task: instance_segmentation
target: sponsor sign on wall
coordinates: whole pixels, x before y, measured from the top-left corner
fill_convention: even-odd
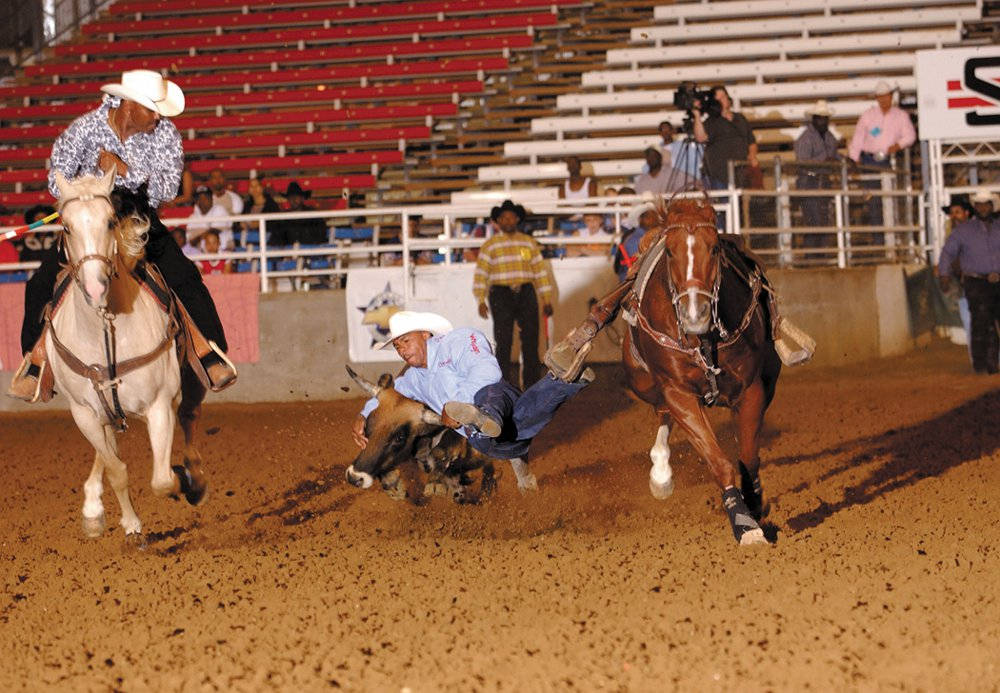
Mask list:
[[[479,329],[492,339],[492,321],[480,318],[472,291],[474,263],[458,263],[450,265],[419,266],[407,280],[401,267],[374,268],[353,270],[348,277],[346,289],[349,359],[354,362],[400,362],[394,349],[377,350],[374,346],[388,338],[388,317],[402,309],[435,312],[448,318],[454,325]],[[609,259],[604,257],[582,257],[550,262],[558,294],[555,319],[541,325],[540,350],[546,350],[546,336],[558,338],[587,314],[590,299],[602,296],[617,284]],[[410,300],[405,300],[404,280],[410,282]]]
[[[943,139],[953,140],[969,138],[985,140],[1000,139],[1000,44],[968,48],[918,51],[916,69],[918,92],[919,137],[924,140]]]

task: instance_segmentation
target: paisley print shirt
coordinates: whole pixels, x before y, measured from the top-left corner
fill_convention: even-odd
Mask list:
[[[101,175],[97,165],[99,152],[103,149],[116,155],[128,165],[127,175],[116,177],[116,185],[135,191],[144,183],[148,184],[149,203],[154,208],[177,195],[183,169],[183,151],[181,137],[177,129],[169,120],[161,118],[152,132],[133,134],[123,144],[108,123],[108,111],[120,104],[121,99],[107,94],[100,106],[74,120],[54,142],[51,154],[48,188],[53,197],[59,198],[60,194],[55,182],[55,172],[60,171],[68,180],[87,174]]]

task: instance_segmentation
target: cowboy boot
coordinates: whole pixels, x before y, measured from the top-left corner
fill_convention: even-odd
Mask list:
[[[42,338],[39,338],[32,350],[25,355],[10,384],[7,395],[30,403],[34,403],[42,399],[42,381],[48,366],[44,343],[44,333]]]
[[[547,351],[543,360],[553,376],[568,383],[575,382],[580,375],[586,358],[592,348],[592,341],[599,331],[615,317],[621,303],[634,283],[628,279],[599,300],[591,307],[590,314],[561,340]]]
[[[206,339],[199,329],[182,303],[178,299],[175,303],[187,337],[187,346],[186,350],[187,360],[203,385],[214,392],[218,392],[233,384],[238,376],[236,368],[220,347],[212,340]]]

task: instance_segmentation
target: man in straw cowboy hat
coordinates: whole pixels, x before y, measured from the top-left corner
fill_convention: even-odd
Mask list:
[[[100,106],[74,120],[53,144],[48,189],[56,199],[61,195],[55,179],[58,171],[68,180],[87,174],[115,173],[114,204],[119,215],[136,213],[150,221],[145,258],[156,265],[165,280],[184,305],[193,323],[192,340],[214,391],[233,383],[237,374],[225,354],[228,345],[212,299],[197,268],[183,254],[156,214],[157,206],[176,197],[183,169],[183,152],[180,134],[168,119],[184,111],[185,98],[180,86],[149,70],[124,71],[120,82],[101,86],[105,95]],[[26,285],[24,322],[20,341],[26,356],[7,394],[35,402],[40,394],[40,373],[45,364],[42,314],[53,293],[55,279],[65,258],[55,247],[41,260],[41,265]]]
[[[912,145],[916,139],[916,133],[909,115],[892,103],[896,90],[884,81],[879,81],[874,90],[875,104],[860,115],[848,149],[850,161],[870,167],[891,168],[893,154]],[[884,222],[881,197],[876,195],[869,200],[866,206],[867,224],[880,227]],[[863,181],[862,187],[874,190],[882,188],[881,180],[876,179]],[[875,245],[882,245],[885,234],[878,232],[873,235]]]
[[[500,366],[485,335],[474,328],[456,328],[443,316],[429,312],[399,311],[389,318],[390,337],[376,348],[393,346],[409,368],[393,382],[395,390],[405,396],[420,402],[441,415],[443,423],[461,433],[476,450],[492,457],[506,459],[524,457],[533,438],[550,422],[558,408],[594,380],[593,370],[587,369],[572,383],[563,382],[549,373],[522,393],[502,377]],[[380,404],[374,396],[364,406],[351,429],[357,446],[364,448],[367,444],[366,419]]]
[[[833,170],[828,164],[839,160],[837,138],[829,131],[829,121],[832,111],[825,100],[819,100],[805,112],[809,117],[809,121],[795,143],[795,154],[799,169],[797,184],[798,190],[817,189],[827,189],[831,187],[830,177]],[[799,197],[803,217],[803,222],[805,227],[817,227],[830,226],[830,197]],[[829,236],[813,233],[803,234],[802,241],[805,247],[821,247]]]
[[[978,373],[996,374],[1000,368],[998,361],[1000,354],[1000,236],[1000,223],[995,214],[998,198],[987,189],[979,189],[970,198],[975,212],[974,217],[958,225],[947,239],[939,258],[938,275],[942,290],[950,290],[952,276],[958,276],[967,299],[971,316],[971,352],[974,370]]]
[[[545,316],[552,316],[553,286],[536,240],[518,230],[526,216],[525,207],[506,199],[501,205],[491,209],[491,218],[499,232],[487,241],[480,249],[474,274],[473,291],[480,316],[485,319],[492,313],[497,357],[506,379],[515,385],[521,381],[525,390],[542,377],[541,363],[538,354],[539,332],[538,302],[540,298]],[[510,362],[515,322],[520,330],[521,352],[523,367],[522,379],[518,377],[518,368]]]

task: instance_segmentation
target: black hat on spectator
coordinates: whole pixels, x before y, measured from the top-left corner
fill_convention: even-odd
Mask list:
[[[522,205],[516,204],[512,201],[508,199],[503,202],[500,206],[493,207],[490,214],[491,221],[496,221],[502,213],[509,211],[515,214],[519,219],[519,223],[524,221],[526,214],[526,210]]]
[[[304,190],[297,181],[291,181],[288,185],[284,195],[286,198],[293,195],[297,195],[306,199],[310,198],[312,194],[312,190]]]
[[[953,194],[950,199],[947,205],[943,206],[942,210],[946,215],[950,213],[951,207],[958,205],[966,209],[971,216],[975,213],[969,199],[968,194],[963,193],[961,194]]]

